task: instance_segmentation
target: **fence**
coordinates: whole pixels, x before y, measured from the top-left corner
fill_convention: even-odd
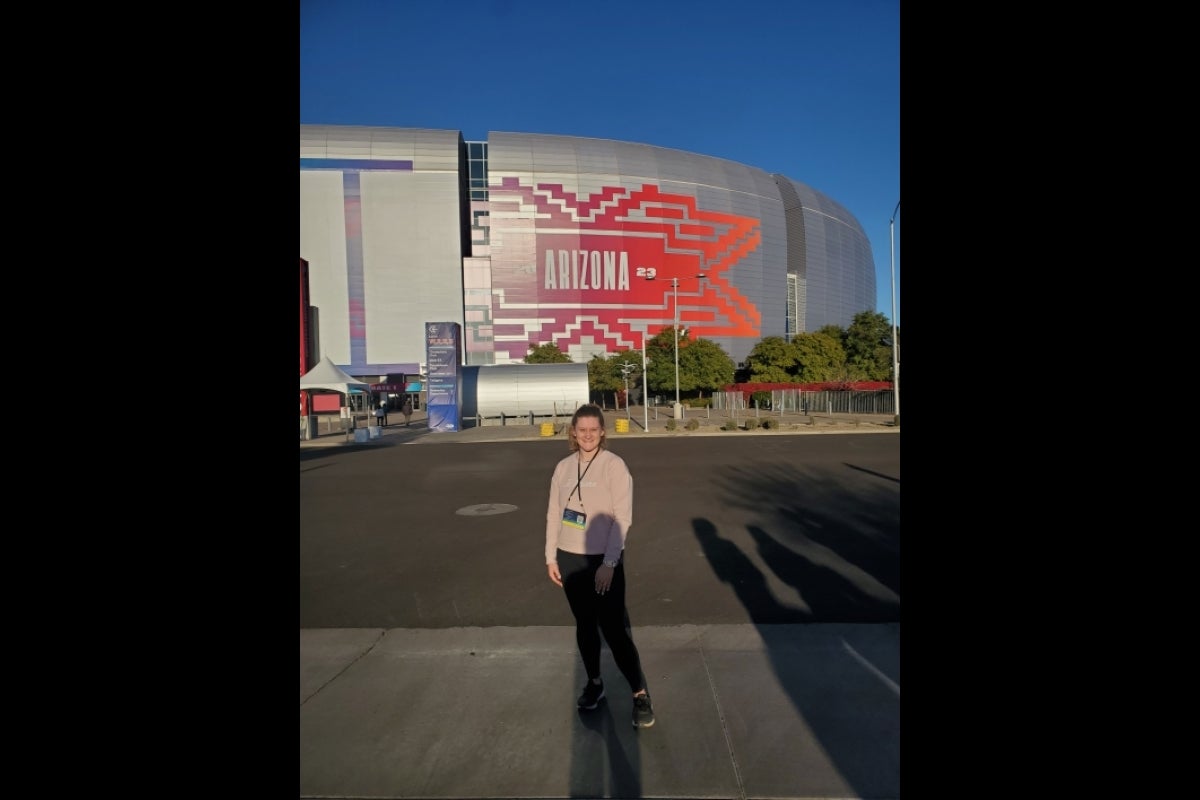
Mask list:
[[[891,389],[870,391],[838,390],[808,391],[788,389],[770,390],[769,410],[778,412],[864,414],[894,414],[894,396]],[[745,393],[740,391],[714,393],[712,397],[713,410],[734,411],[743,411],[754,408],[753,399],[747,400]]]

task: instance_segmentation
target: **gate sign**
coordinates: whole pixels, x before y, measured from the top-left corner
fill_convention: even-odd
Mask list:
[[[426,404],[427,423],[430,430],[448,432],[458,431],[460,427],[461,407],[460,387],[461,341],[461,326],[454,322],[429,322],[425,324],[426,334],[427,396]]]

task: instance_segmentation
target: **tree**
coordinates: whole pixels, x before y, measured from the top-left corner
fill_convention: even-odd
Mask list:
[[[596,353],[587,365],[589,389],[600,396],[601,405],[605,407],[604,392],[614,392],[623,386],[619,375],[614,375],[614,362],[604,354]]]
[[[846,352],[848,368],[854,379],[877,380],[890,380],[892,371],[892,351],[891,324],[886,316],[876,311],[863,311],[854,316],[852,323],[846,332],[844,347]]]
[[[636,390],[639,380],[642,376],[642,366],[641,353],[625,350],[613,354],[610,358],[612,365],[614,376],[621,384],[621,390],[629,389],[629,395],[637,396]],[[627,395],[625,403],[629,405],[629,397]],[[627,364],[631,369],[624,370]],[[626,372],[628,376],[626,382]]]
[[[732,382],[735,366],[733,359],[716,343],[703,338],[688,340],[685,333],[685,338],[680,341],[680,380],[682,391],[699,391],[700,397],[706,389],[711,394]]]
[[[796,336],[792,343],[797,358],[797,371],[795,380],[802,383],[833,381],[846,379],[846,355],[839,341],[834,337],[824,333],[804,333]]]
[[[646,340],[646,352],[649,363],[647,370],[647,381],[650,388],[655,392],[670,393],[673,398],[675,383],[674,360],[674,345],[672,339],[673,327],[669,326],[664,328],[656,335]],[[682,376],[680,382],[682,387]]]
[[[837,341],[844,349],[845,343],[846,332],[842,327],[831,324],[827,324],[818,329],[815,333],[820,333],[829,336]]]
[[[551,342],[537,346],[532,347],[528,355],[524,358],[524,362],[530,364],[561,363],[573,363],[569,355],[562,353],[556,344]]]
[[[629,370],[628,385],[633,388],[641,374],[641,354],[626,350],[611,354],[596,354],[588,363],[589,390],[600,396],[602,406],[607,407],[604,397],[604,392],[613,392],[614,407],[621,407],[616,401],[617,393],[626,389],[626,377],[622,367],[627,364],[633,365],[633,369]]]
[[[604,406],[604,393],[620,389],[620,380],[613,380],[612,361],[603,353],[596,353],[588,363],[588,389],[600,395],[600,404]]]
[[[687,329],[680,329],[679,348],[679,381],[680,395],[706,391],[715,391],[732,382],[735,365],[732,359],[718,344],[705,339],[690,339]],[[674,329],[668,326],[646,342],[646,350],[649,363],[646,376],[650,388],[657,392],[671,395],[672,402],[675,389],[675,352],[672,337]]]
[[[750,364],[749,382],[784,383],[794,381],[797,373],[797,352],[794,346],[781,337],[775,336],[768,336],[759,341],[752,349],[747,359]]]

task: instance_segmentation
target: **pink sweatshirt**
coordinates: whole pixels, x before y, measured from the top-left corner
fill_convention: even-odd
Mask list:
[[[633,479],[623,459],[606,449],[599,449],[577,490],[578,477],[588,465],[579,463],[578,453],[572,453],[557,464],[551,479],[547,512],[545,555],[547,564],[557,563],[556,549],[579,554],[604,554],[605,560],[615,561],[620,558],[632,520]],[[585,528],[581,529],[563,523],[563,511],[567,508],[587,514]]]

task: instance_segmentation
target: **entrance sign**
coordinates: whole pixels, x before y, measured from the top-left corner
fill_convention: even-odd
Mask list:
[[[427,394],[426,407],[429,430],[451,432],[460,430],[461,409],[460,370],[462,349],[460,324],[452,322],[430,322],[425,325],[426,332]]]

